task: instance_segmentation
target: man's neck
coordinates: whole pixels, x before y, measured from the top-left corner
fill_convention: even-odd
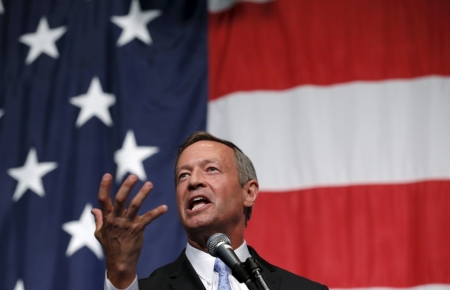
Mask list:
[[[208,253],[207,243],[207,239],[206,241],[203,241],[203,239],[200,241],[194,239],[190,239],[188,236],[188,244],[194,248],[205,252]],[[229,236],[231,243],[232,248],[235,250],[239,247],[244,243],[244,239],[243,234],[241,237],[237,238],[238,237],[234,238]]]

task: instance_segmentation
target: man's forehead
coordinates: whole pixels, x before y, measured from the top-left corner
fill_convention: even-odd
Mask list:
[[[234,158],[234,153],[233,149],[226,145],[219,142],[207,140],[202,140],[194,143],[185,148],[183,152],[182,152],[178,161],[177,167],[184,165],[180,163],[186,163],[192,160],[203,160],[215,162],[219,162],[225,160],[229,158]]]

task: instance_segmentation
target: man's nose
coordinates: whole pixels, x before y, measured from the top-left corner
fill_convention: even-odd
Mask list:
[[[194,169],[191,173],[191,175],[189,179],[189,189],[192,190],[196,189],[200,187],[204,187],[205,185],[203,172],[199,169]]]

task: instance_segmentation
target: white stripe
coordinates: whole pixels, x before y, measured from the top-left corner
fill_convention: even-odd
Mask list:
[[[208,8],[209,12],[218,13],[216,12],[221,12],[228,9],[232,6],[237,2],[245,2],[262,3],[260,4],[265,3],[273,1],[274,0],[208,0]]]
[[[376,287],[356,288],[329,288],[332,290],[450,290],[450,285],[446,284],[425,284],[427,285],[422,285],[410,287],[394,288],[396,287]]]
[[[407,182],[421,180],[450,178],[450,77],[431,76],[407,80],[394,80],[375,82],[356,82],[331,86],[303,86],[283,91],[259,91],[234,93],[209,103],[208,110],[208,131],[218,136],[235,142],[254,162],[262,190],[280,191],[323,186],[358,184]]]

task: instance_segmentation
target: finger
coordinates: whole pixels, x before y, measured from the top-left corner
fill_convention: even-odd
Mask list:
[[[160,206],[150,211],[149,211],[143,215],[141,217],[144,224],[147,225],[168,211],[168,209],[167,205],[160,205]]]
[[[153,183],[146,181],[142,187],[136,195],[131,201],[126,213],[125,216],[126,217],[130,219],[134,219],[137,215],[139,209],[153,187]]]
[[[96,231],[99,231],[101,228],[103,224],[103,218],[102,211],[99,209],[95,208],[91,210],[91,212],[94,216],[95,217]]]
[[[125,210],[125,207],[127,199],[132,189],[136,183],[138,179],[136,175],[132,174],[125,179],[125,180],[122,184],[115,197],[114,202],[114,207],[113,211],[115,216],[122,216]]]
[[[96,238],[99,240],[100,236],[99,237],[99,233],[102,227],[103,223],[103,218],[102,211],[99,209],[95,208],[91,210],[91,212],[94,216],[95,218],[95,222],[96,226],[95,233]]]
[[[103,177],[100,184],[98,195],[98,200],[100,208],[102,212],[103,216],[105,216],[111,212],[113,207],[111,201],[109,194],[110,194],[110,189],[112,181],[112,177],[109,173],[103,175]]]

